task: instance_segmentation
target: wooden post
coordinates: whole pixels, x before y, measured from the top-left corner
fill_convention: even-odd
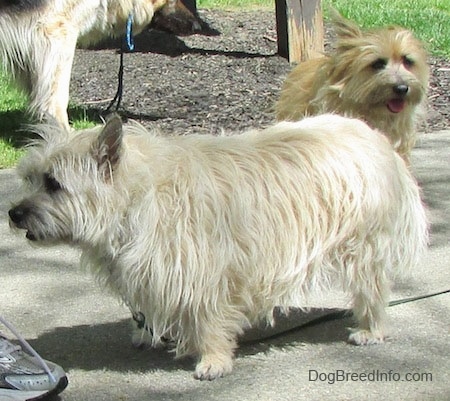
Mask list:
[[[320,0],[275,0],[277,26],[278,48],[278,53],[283,57],[287,58],[291,63],[304,61],[318,56],[324,50],[324,34],[323,21]]]

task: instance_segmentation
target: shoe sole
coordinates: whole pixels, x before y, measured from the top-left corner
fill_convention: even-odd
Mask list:
[[[59,381],[57,385],[52,390],[48,391],[27,391],[4,389],[0,389],[0,401],[37,401],[46,399],[56,395],[62,392],[66,388],[68,384],[68,380],[66,376],[63,376]]]

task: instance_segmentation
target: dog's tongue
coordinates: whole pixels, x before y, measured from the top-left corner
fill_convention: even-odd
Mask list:
[[[392,99],[388,101],[387,106],[389,110],[393,113],[398,113],[402,111],[404,109],[405,105],[405,100],[403,99]]]

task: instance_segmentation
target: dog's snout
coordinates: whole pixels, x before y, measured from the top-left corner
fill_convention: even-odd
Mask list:
[[[17,206],[17,207],[10,209],[8,213],[10,218],[13,223],[18,224],[23,220],[26,214],[27,213],[25,208],[23,207]]]
[[[399,85],[394,85],[393,90],[395,94],[403,96],[406,95],[409,89],[408,85],[404,84],[397,84]]]

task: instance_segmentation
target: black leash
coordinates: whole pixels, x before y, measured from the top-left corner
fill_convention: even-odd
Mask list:
[[[411,302],[428,298],[448,293],[450,293],[450,289],[446,290],[429,294],[413,297],[397,300],[389,302],[388,306],[395,306],[397,305]]]
[[[266,336],[258,337],[257,341],[263,341],[276,339],[282,336],[289,334],[294,333],[302,329],[314,326],[319,324],[341,319],[352,316],[352,311],[348,309],[344,309],[331,312],[312,320],[301,325],[297,326]],[[450,293],[450,289],[442,291],[408,298],[396,300],[389,302],[388,306],[390,307],[402,304],[408,303],[441,295],[448,293]]]
[[[103,114],[108,115],[115,105],[115,111],[117,112],[120,106],[122,100],[123,92],[123,85],[124,63],[124,55],[125,51],[130,52],[134,50],[134,44],[132,28],[133,21],[133,17],[131,12],[128,17],[126,25],[126,30],[125,39],[120,49],[120,63],[118,75],[118,85],[116,93],[114,97],[105,110]]]

